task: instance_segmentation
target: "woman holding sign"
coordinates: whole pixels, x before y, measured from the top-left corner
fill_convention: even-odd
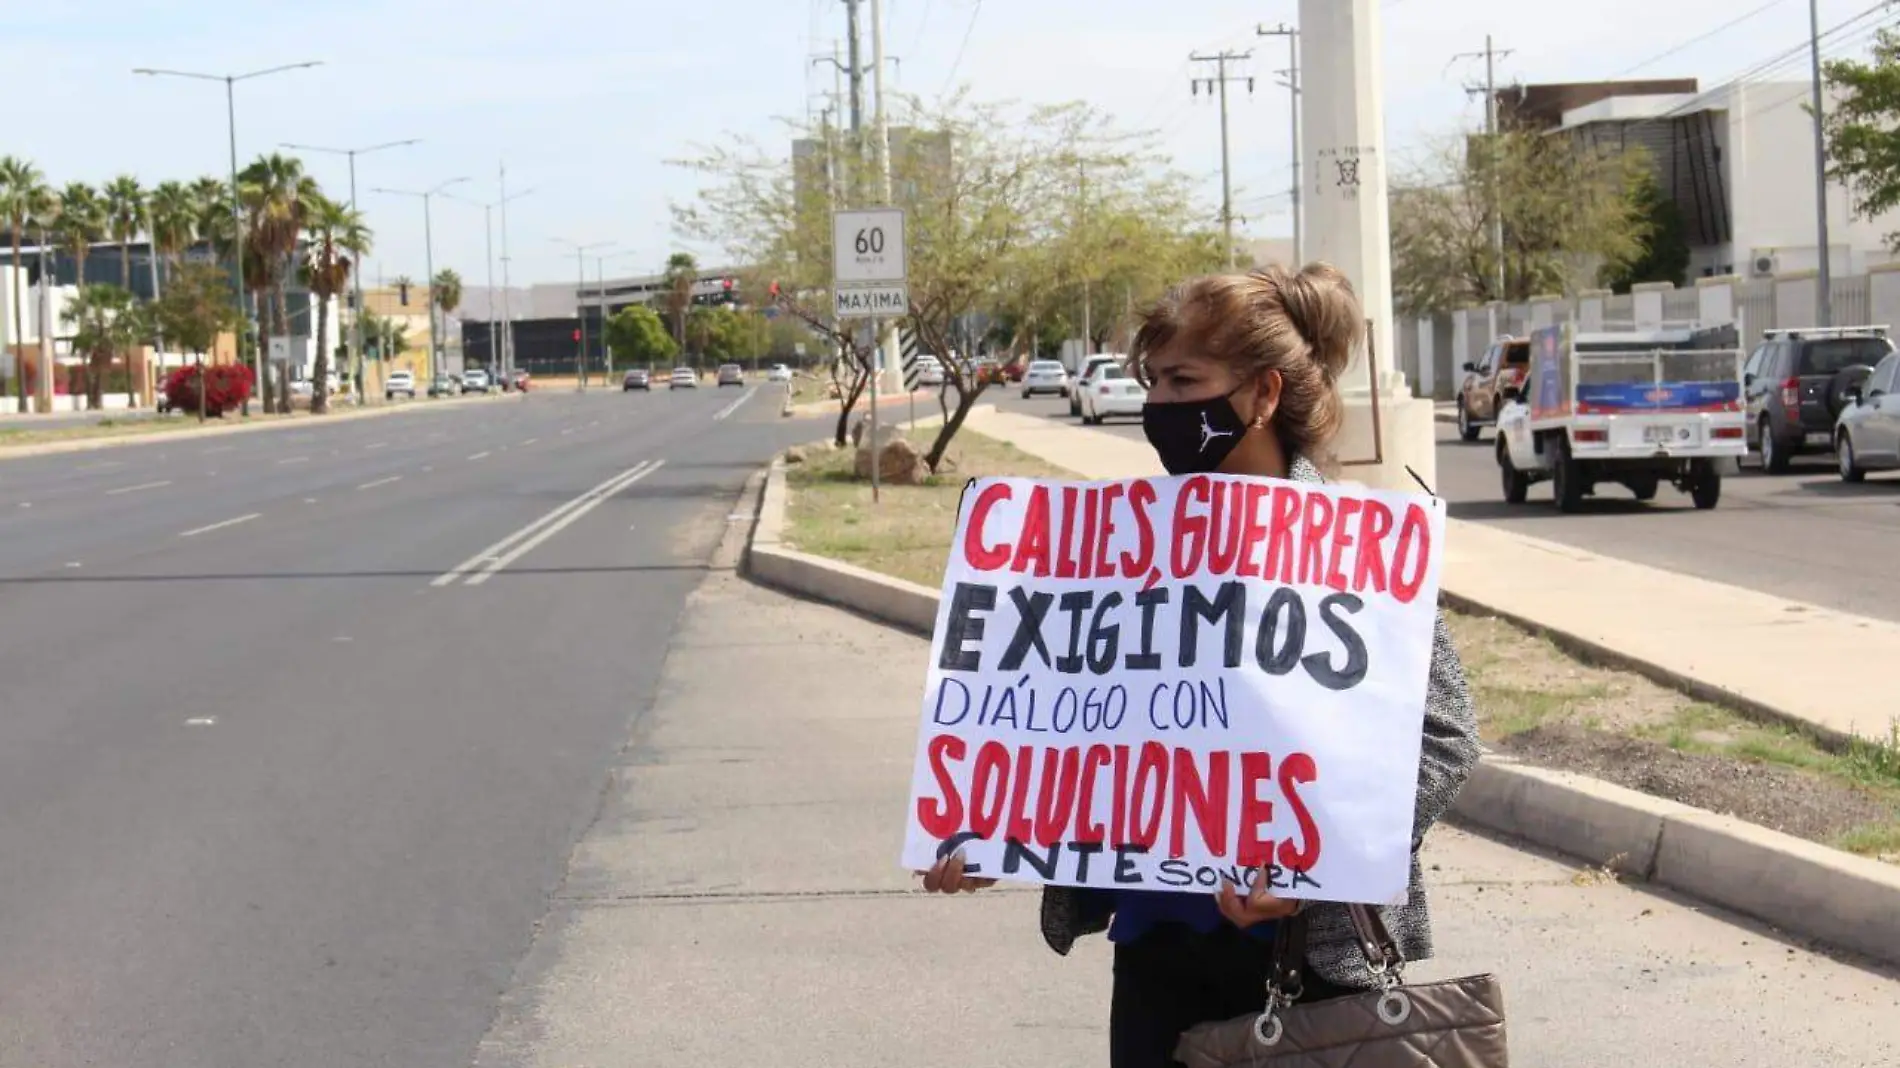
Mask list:
[[[1315,264],[1297,273],[1278,268],[1194,279],[1174,289],[1146,315],[1130,351],[1148,391],[1143,430],[1167,471],[1174,475],[1216,473],[1324,483],[1319,467],[1344,417],[1337,383],[1364,331],[1363,311],[1347,279],[1328,265]],[[1276,898],[1262,877],[1245,893],[1225,882],[1215,894],[1045,886],[1041,928],[1050,947],[1065,955],[1080,936],[1105,930],[1116,951],[1110,1034],[1112,1068],[1158,1068],[1172,1063],[1177,1039],[1190,1026],[1258,1011],[1273,967],[1275,923],[1299,912],[1305,916],[1306,940],[1301,1000],[1319,1000],[1377,986],[1343,904]],[[1449,808],[1480,754],[1476,721],[1459,661],[1442,618],[1436,622],[1426,694],[1412,831],[1409,885],[1404,903],[1378,910],[1406,961],[1431,956],[1431,932],[1417,854],[1426,832]],[[975,891],[994,882],[966,875],[963,855],[955,853],[922,874],[927,890],[948,893]]]

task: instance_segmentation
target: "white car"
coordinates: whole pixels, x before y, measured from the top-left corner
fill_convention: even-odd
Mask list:
[[[1077,377],[1077,382],[1086,381],[1098,367],[1107,364],[1125,364],[1125,359],[1121,355],[1104,353],[1088,355]],[[1074,417],[1083,418],[1085,414],[1082,407],[1079,391],[1069,389],[1066,393],[1069,401],[1069,414]]]
[[[1120,363],[1104,362],[1097,364],[1078,389],[1082,418],[1087,423],[1099,425],[1109,416],[1131,416],[1139,418],[1147,399],[1147,389],[1126,371]]]
[[[697,389],[699,385],[699,378],[697,372],[687,367],[677,367],[671,373],[669,383],[669,390],[685,388]]]
[[[1036,360],[1029,365],[1022,380],[1022,397],[1029,398],[1042,393],[1067,394],[1069,384],[1068,375],[1062,364],[1053,360]]]
[[[793,375],[791,369],[785,364],[775,364],[768,370],[766,378],[767,382],[774,382],[787,383],[792,381]]]
[[[1845,482],[1861,482],[1868,472],[1900,469],[1900,352],[1888,354],[1876,365],[1865,384],[1847,390],[1848,402],[1839,415],[1835,432],[1836,451],[1840,476]]]
[[[399,395],[411,400],[416,397],[416,385],[413,373],[407,370],[398,370],[389,374],[385,381],[385,396],[387,401],[392,401]]]
[[[919,359],[918,366],[918,386],[923,387],[940,387],[944,385],[946,380],[946,372],[944,366],[933,357],[924,357]]]
[[[462,387],[464,393],[476,393],[487,394],[491,387],[491,382],[488,372],[483,369],[472,369],[464,372],[462,376]]]

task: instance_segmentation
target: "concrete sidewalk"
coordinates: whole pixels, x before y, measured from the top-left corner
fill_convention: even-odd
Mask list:
[[[475,1061],[480,1068],[652,1068],[734,1064],[932,1068],[1103,1064],[1111,971],[1108,945],[1091,937],[1065,960],[1041,945],[1034,891],[1008,887],[954,900],[920,894],[897,863],[928,644],[838,610],[785,598],[719,570],[695,594],[682,617],[653,706],[643,714],[536,942]],[[1504,977],[1516,1060],[1543,1068],[1637,1065],[1877,1065],[1892,1054],[1886,1032],[1900,1001],[1900,984],[1676,901],[1443,826],[1426,845],[1441,957],[1407,973],[1419,979],[1493,969]]]
[[[1885,740],[1899,710],[1888,687],[1871,684],[1871,671],[1900,654],[1900,624],[1844,614],[1706,580],[1683,576],[1467,521],[1450,520],[1441,583],[1447,593],[1497,613],[1580,638],[1611,653],[1759,708],[1840,733]],[[1114,478],[1162,474],[1152,452],[1143,442],[1077,426],[980,407],[969,416],[966,427],[1012,444],[1086,478]]]

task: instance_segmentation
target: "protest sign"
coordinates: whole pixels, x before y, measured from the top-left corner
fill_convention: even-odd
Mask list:
[[[1405,894],[1443,531],[1439,502],[1422,495],[1216,474],[1086,483],[1000,478],[974,480],[964,494],[935,629],[902,862],[918,871],[960,849],[972,873],[1009,880],[1092,887],[1210,892],[1225,880],[1248,886],[1262,874],[1278,896],[1385,904]]]

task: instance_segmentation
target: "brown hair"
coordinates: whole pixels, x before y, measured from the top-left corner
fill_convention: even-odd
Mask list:
[[[1144,314],[1131,346],[1131,361],[1143,383],[1153,384],[1147,368],[1147,357],[1174,343],[1191,346],[1192,351],[1231,366],[1244,383],[1270,370],[1279,372],[1283,382],[1279,404],[1270,421],[1288,452],[1319,460],[1322,450],[1339,429],[1344,414],[1336,384],[1366,328],[1361,305],[1345,275],[1330,265],[1316,262],[1295,273],[1277,264],[1242,274],[1208,275],[1178,284]]]

